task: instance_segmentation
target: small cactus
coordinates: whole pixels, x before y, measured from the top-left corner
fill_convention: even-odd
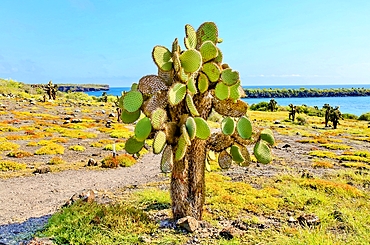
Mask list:
[[[144,145],[146,139],[154,138],[153,143],[153,150],[156,155],[162,153],[160,167],[162,172],[167,173],[171,172],[171,187],[172,209],[175,220],[189,215],[197,219],[201,219],[205,191],[204,174],[206,169],[211,170],[206,158],[211,154],[218,154],[218,162],[221,168],[226,169],[233,163],[247,167],[250,163],[250,155],[246,145],[255,142],[254,154],[260,163],[269,163],[272,159],[270,147],[274,144],[272,130],[263,130],[260,134],[253,131],[251,122],[246,114],[248,105],[240,99],[243,94],[239,73],[223,63],[223,54],[217,44],[223,41],[218,37],[218,30],[216,24],[212,22],[205,22],[196,31],[189,23],[185,27],[184,50],[180,46],[177,38],[173,41],[171,49],[158,45],[153,48],[152,57],[158,68],[158,75],[146,75],[140,79],[137,86],[133,86],[131,90],[121,96],[119,104],[122,110],[122,122],[131,123],[139,119],[142,112],[145,116],[136,123],[135,130],[135,135],[126,142],[126,151],[131,154],[139,152]],[[220,131],[212,133],[207,121],[212,109],[223,117],[220,127]]]

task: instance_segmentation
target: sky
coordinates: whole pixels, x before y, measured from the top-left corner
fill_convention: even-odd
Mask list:
[[[178,38],[183,49],[184,26],[190,23],[196,30],[204,21],[213,21],[218,25],[219,37],[224,40],[219,46],[223,53],[224,61],[233,69],[239,71],[243,86],[274,85],[359,84],[370,84],[370,0],[254,0],[203,1],[199,0],[177,1],[77,0],[1,0],[0,15],[0,78],[11,79],[26,83],[46,83],[51,80],[55,83],[89,83],[108,84],[113,87],[127,87],[136,82],[143,76],[157,73],[157,68],[152,60],[151,53],[154,46],[161,45],[170,48],[174,39]]]

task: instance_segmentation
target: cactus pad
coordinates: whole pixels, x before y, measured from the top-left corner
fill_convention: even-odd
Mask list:
[[[154,154],[158,154],[161,153],[166,143],[166,136],[165,132],[161,131],[158,131],[154,137],[153,142],[153,152]]]
[[[220,64],[222,63],[223,58],[223,54],[219,48],[217,48],[218,50],[218,54],[216,58],[214,60],[215,63]]]
[[[151,97],[143,103],[142,109],[145,115],[149,117],[151,117],[152,112],[156,109],[159,108],[160,108],[164,109],[167,105],[168,104],[167,91],[159,91],[156,93]]]
[[[140,119],[137,123],[134,130],[135,136],[135,137],[137,140],[138,141],[144,141],[150,135],[152,128],[151,122],[149,118],[147,117],[143,117],[145,118]]]
[[[132,112],[129,112],[123,109],[121,114],[121,118],[122,122],[127,124],[135,122],[140,116],[141,115],[141,111],[139,110],[136,111],[131,113]]]
[[[211,133],[210,128],[207,122],[203,118],[199,117],[195,117],[194,119],[196,126],[196,137],[200,138],[198,139],[202,139],[207,140]]]
[[[182,125],[181,130],[182,135],[184,138],[187,145],[191,145],[191,141],[190,137],[188,133],[185,125]]]
[[[197,110],[195,106],[191,95],[189,94],[187,94],[186,97],[186,103],[189,110],[192,116],[199,116],[199,112]]]
[[[218,162],[219,166],[223,169],[227,169],[230,168],[230,167],[232,163],[232,158],[230,154],[225,150],[221,151],[218,157]]]
[[[164,124],[167,119],[167,114],[165,110],[161,108],[158,108],[154,110],[151,115],[151,122],[154,129],[159,130],[163,128]]]
[[[273,134],[273,132],[269,129],[264,129],[261,131],[260,138],[265,141],[271,146],[273,146],[275,144],[275,140]]]
[[[185,124],[188,134],[191,140],[195,138],[196,134],[197,127],[195,121],[193,117],[188,117]]]
[[[217,98],[218,99],[222,101],[223,100],[227,99],[229,96],[229,87],[223,83],[219,82],[219,84],[218,82],[215,88],[215,95]]]
[[[170,104],[174,106],[175,105],[179,104],[184,98],[186,94],[186,85],[184,84],[179,83],[175,83],[170,89],[168,93],[168,97]]]
[[[194,28],[191,25],[187,24],[185,26],[185,31],[186,37],[184,39],[184,43],[186,48],[189,49],[195,49],[196,47],[197,41],[196,32]]]
[[[170,145],[166,145],[166,146],[164,149],[161,159],[160,168],[163,173],[167,173],[171,172],[173,165],[173,157],[172,146]]]
[[[241,165],[239,166],[245,167],[249,166],[251,162],[250,155],[248,149],[244,146],[239,145],[239,148],[244,159],[245,159],[244,161],[239,163]]]
[[[236,71],[232,71],[232,69],[230,68],[226,68],[228,69],[223,70],[221,74],[221,78],[223,83],[228,86],[232,86],[233,85],[239,81],[239,73]]]
[[[162,46],[156,46],[153,48],[152,55],[153,61],[155,62],[159,69],[160,69],[163,71],[170,71],[172,68],[172,55],[171,53],[166,47]]]
[[[215,82],[218,81],[221,73],[221,71],[219,67],[216,63],[212,62],[208,62],[203,65],[202,70],[207,76],[208,78],[211,82]]]
[[[194,78],[192,75],[188,80],[187,83],[187,88],[190,93],[191,94],[193,95],[197,93],[197,89]]]
[[[202,58],[200,52],[194,49],[189,49],[182,53],[179,58],[181,62],[181,67],[183,67],[185,72],[189,73],[193,73],[199,70],[201,66],[202,62]]]
[[[202,43],[208,40],[209,40],[216,44],[218,40],[218,30],[216,24],[212,22],[205,22],[199,27],[196,33],[197,35],[197,46],[200,47]]]
[[[235,101],[239,99],[240,99],[241,96],[239,88],[240,86],[240,81],[237,82],[237,83],[229,87],[229,93],[230,91],[229,98],[234,100]]]
[[[159,91],[166,90],[168,90],[168,88],[164,81],[158,76],[156,75],[148,75],[143,77],[139,80],[138,89],[141,93],[148,95],[151,95]]]
[[[144,146],[144,142],[143,141],[139,141],[135,138],[134,137],[130,137],[125,143],[125,149],[127,153],[132,154],[138,153],[143,147]]]
[[[244,139],[250,139],[252,135],[252,126],[251,122],[248,117],[244,116],[243,116],[238,120],[237,125],[237,131],[240,137]]]
[[[123,99],[123,108],[129,112],[134,112],[138,110],[141,106],[143,102],[143,97],[141,92],[133,90],[127,93],[126,93]]]
[[[272,157],[270,148],[268,146],[264,141],[260,140],[261,141],[258,141],[254,147],[254,154],[259,163],[265,164],[269,163],[272,161]]]
[[[244,162],[245,160],[239,147],[240,146],[234,145],[232,145],[230,149],[230,153],[232,157],[232,160],[238,163]]]
[[[178,161],[180,160],[185,156],[187,148],[187,143],[185,137],[182,135],[181,135],[178,140],[178,142],[175,154],[175,160]]]
[[[211,41],[205,41],[201,46],[199,52],[200,50],[201,56],[202,54],[202,59],[203,63],[207,63],[206,62],[211,60],[217,57],[218,53],[218,50],[215,44]]]
[[[221,128],[222,132],[226,135],[232,135],[234,133],[235,129],[235,121],[230,117],[226,117],[222,120],[221,124]]]
[[[206,158],[205,161],[205,169],[209,172],[211,172],[211,168],[208,158]]]
[[[208,90],[209,84],[208,79],[206,75],[204,73],[200,72],[198,78],[198,88],[200,93],[203,93]]]
[[[213,103],[215,111],[224,116],[239,117],[244,116],[246,113],[248,108],[248,104],[243,101],[239,100],[237,100],[234,104],[234,101],[230,99],[224,99],[226,100],[219,101],[215,100]]]

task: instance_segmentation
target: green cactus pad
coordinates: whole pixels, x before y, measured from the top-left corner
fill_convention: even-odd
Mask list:
[[[232,86],[233,85],[239,81],[239,73],[236,71],[232,71],[232,69],[230,68],[226,68],[228,69],[223,70],[221,74],[221,78],[223,83],[228,86]]]
[[[189,78],[189,74],[185,73],[184,69],[182,67],[178,73],[177,72],[179,79],[180,77],[181,82],[185,83],[186,84]]]
[[[248,117],[244,116],[241,116],[237,123],[237,131],[240,137],[244,139],[250,139],[252,135],[252,126],[251,122]]]
[[[144,141],[150,135],[152,128],[151,122],[149,118],[147,117],[143,117],[145,118],[140,119],[137,123],[134,130],[136,140],[139,141]]]
[[[185,72],[189,73],[193,73],[197,71],[201,68],[202,62],[202,58],[200,52],[194,49],[191,49],[184,51],[180,56],[179,58],[181,62],[181,67],[183,67]]]
[[[265,164],[269,163],[272,161],[272,157],[270,148],[268,146],[264,141],[261,140],[257,142],[254,148],[254,154],[258,162]]]
[[[209,81],[213,82],[217,82],[219,79],[221,72],[220,68],[219,67],[216,63],[212,62],[208,62],[203,65],[202,70],[207,76],[209,80]]]
[[[196,33],[197,35],[197,46],[200,47],[202,43],[208,40],[209,40],[216,44],[218,40],[218,30],[216,24],[212,22],[204,22],[198,29]]]
[[[133,83],[131,86],[130,90],[138,90],[138,84],[137,83]]]
[[[187,148],[187,143],[185,137],[182,135],[181,135],[178,140],[178,142],[175,154],[175,160],[178,161],[180,160],[185,156]]]
[[[188,80],[187,83],[187,88],[189,92],[193,95],[197,93],[198,92],[197,89],[194,78],[193,77],[192,75]]]
[[[237,82],[237,83],[229,87],[229,93],[230,91],[229,98],[235,101],[239,99],[240,99],[240,91],[239,89],[240,85],[240,81]]]
[[[123,109],[121,114],[121,118],[122,122],[127,124],[135,122],[140,116],[141,115],[141,111],[139,110],[136,111],[131,113],[132,112],[129,112]]]
[[[196,137],[197,137],[204,140],[208,139],[211,134],[210,128],[207,122],[203,118],[199,117],[195,117],[194,119],[196,126]]]
[[[151,95],[159,91],[166,90],[168,90],[168,88],[164,81],[158,76],[156,75],[148,75],[143,77],[139,80],[138,89],[142,94]]]
[[[127,93],[126,93],[123,99],[123,108],[129,112],[134,112],[138,110],[141,106],[143,102],[143,97],[141,92],[137,91],[131,91]]]
[[[205,162],[205,169],[209,172],[211,172],[211,167],[208,159],[206,157]]]
[[[181,129],[182,137],[183,135],[187,145],[191,145],[191,141],[190,137],[188,133],[185,125],[182,125]]]
[[[273,134],[273,132],[269,129],[263,129],[260,134],[260,138],[265,141],[271,146],[273,146],[275,144],[275,140]]]
[[[174,70],[177,72],[179,72],[181,68],[181,62],[179,56],[180,56],[176,51],[173,55],[173,58],[172,56]]]
[[[189,94],[187,94],[186,97],[186,103],[189,110],[192,116],[199,116],[199,112],[197,110],[195,106],[191,95]]]
[[[168,93],[168,97],[170,104],[174,106],[175,105],[179,104],[184,98],[186,94],[186,85],[181,83],[175,83],[170,89]]]
[[[216,160],[216,156],[214,151],[210,150],[208,151],[208,155],[207,155],[210,160],[215,161]]]
[[[232,157],[232,160],[238,163],[244,162],[245,160],[239,147],[240,146],[234,145],[232,145],[230,149],[230,153]]]
[[[220,65],[221,64],[223,59],[223,55],[222,51],[218,48],[216,49],[218,49],[218,53],[217,57],[213,60],[214,62]]]
[[[196,134],[197,127],[195,121],[193,117],[188,117],[185,124],[188,134],[191,140],[195,138]]]
[[[163,173],[170,173],[172,169],[173,165],[173,157],[172,146],[167,144],[163,151],[163,153],[161,159],[160,168]]]
[[[165,121],[167,120],[167,114],[165,110],[161,108],[158,108],[154,110],[151,115],[151,122],[154,129],[159,130],[163,128],[164,126]]]
[[[153,48],[152,55],[153,61],[155,62],[159,69],[163,70],[164,71],[170,71],[172,68],[172,55],[171,53],[166,47],[162,46],[156,46]]]
[[[200,50],[201,56],[202,54],[202,59],[203,63],[205,63],[217,57],[218,53],[218,50],[215,44],[211,41],[205,41],[201,46],[199,52]]]
[[[144,142],[143,141],[139,141],[135,138],[134,137],[130,137],[125,143],[125,149],[127,153],[132,154],[138,153],[143,147],[144,146]]]
[[[208,90],[209,84],[208,78],[207,77],[204,73],[200,72],[198,78],[198,88],[200,93],[203,93]]]
[[[124,108],[123,104],[124,94],[119,98],[118,104],[118,108],[119,106],[122,110]]]
[[[158,154],[161,153],[166,143],[166,136],[165,132],[161,131],[158,131],[154,137],[153,142],[153,152],[154,154]]]
[[[232,157],[226,150],[222,150],[224,151],[221,151],[218,157],[218,162],[219,166],[223,169],[227,169],[230,168],[230,167],[232,163]]]
[[[230,117],[226,117],[222,120],[221,125],[222,132],[226,135],[232,135],[234,133],[235,129],[235,121]]]
[[[195,49],[196,47],[197,41],[196,32],[194,28],[191,25],[187,24],[185,26],[185,31],[186,37],[184,39],[184,43],[186,48],[189,49]]]
[[[217,84],[215,88],[215,94],[216,98],[222,101],[223,100],[227,99],[229,96],[229,87],[223,83],[221,82],[217,83]]]

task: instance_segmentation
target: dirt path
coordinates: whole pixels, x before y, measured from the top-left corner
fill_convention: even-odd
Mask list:
[[[72,195],[85,189],[102,190],[108,190],[129,185],[137,185],[155,181],[162,179],[160,173],[159,164],[160,156],[151,154],[147,154],[136,164],[131,167],[105,170],[102,171],[72,170],[55,173],[42,174],[29,177],[12,178],[4,180],[0,180],[0,225],[18,222],[22,222],[32,217],[38,217],[53,213],[65,203]]]

